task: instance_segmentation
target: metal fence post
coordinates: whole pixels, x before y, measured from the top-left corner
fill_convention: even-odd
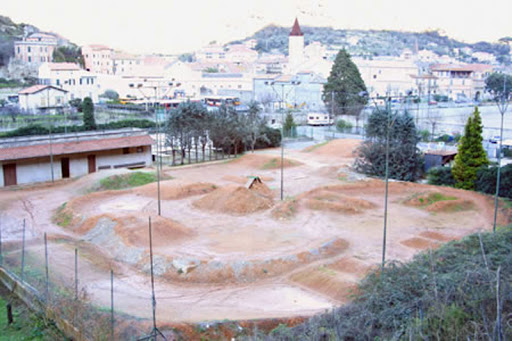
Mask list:
[[[114,315],[114,276],[112,268],[111,270],[111,340],[114,340],[114,322],[115,324]]]
[[[48,256],[47,239],[47,235],[45,231],[44,235],[45,253],[45,266],[46,280],[46,284],[45,288],[46,292],[46,299],[48,305],[50,300],[49,295],[49,271]]]
[[[75,250],[75,300],[78,300],[78,251],[76,247]]]
[[[21,268],[21,282],[25,281],[24,280],[24,273],[25,255],[25,228],[26,226],[25,219],[23,219],[22,242]]]

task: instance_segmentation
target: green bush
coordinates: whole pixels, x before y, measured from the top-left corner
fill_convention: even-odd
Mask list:
[[[349,131],[351,130],[353,126],[352,123],[349,122],[342,119],[339,119],[336,123],[336,129],[340,132],[344,132]]]
[[[279,129],[277,129],[266,126],[263,132],[266,136],[268,140],[268,141],[264,139],[260,138],[259,137],[255,145],[255,149],[271,148],[275,147],[280,146],[281,142],[281,133]]]
[[[497,167],[483,167],[477,171],[477,179],[475,183],[476,189],[478,191],[489,194],[495,194],[496,189]],[[512,164],[510,164],[501,168],[500,181],[500,189],[499,196],[508,198],[512,200]]]
[[[436,185],[449,186],[453,187],[455,184],[455,180],[453,177],[450,167],[446,167],[440,166],[442,167],[433,167],[428,170],[427,175],[428,183],[432,185]]]
[[[448,243],[438,249],[417,254],[412,261],[406,263],[390,262],[382,273],[378,268],[361,281],[352,302],[321,315],[316,315],[304,323],[291,328],[280,326],[267,335],[257,334],[250,340],[470,340],[491,339],[496,326],[496,274],[499,266],[501,270],[501,296],[503,340],[512,339],[512,327],[507,322],[512,313],[512,297],[510,293],[512,281],[512,229],[508,227],[495,232],[470,235],[461,240]]]
[[[425,130],[425,129],[418,132],[420,133],[420,137],[422,142],[426,142],[430,141],[430,134],[429,130]]]

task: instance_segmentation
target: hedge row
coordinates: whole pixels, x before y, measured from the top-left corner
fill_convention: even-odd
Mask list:
[[[497,173],[498,167],[482,167],[477,173],[477,179],[475,185],[477,191],[489,194],[495,194],[496,189]],[[450,167],[438,167],[432,168],[428,171],[428,183],[434,185],[454,186],[455,182]],[[500,181],[500,197],[504,197],[512,199],[512,163],[501,168]]]

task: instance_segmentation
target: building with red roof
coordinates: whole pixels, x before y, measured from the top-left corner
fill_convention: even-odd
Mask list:
[[[137,168],[150,165],[152,160],[151,149],[154,140],[144,131],[137,129],[125,129],[105,132],[85,132],[69,134],[56,134],[52,136],[35,136],[0,139],[0,187],[21,184],[49,181],[75,177],[102,170],[117,168]]]

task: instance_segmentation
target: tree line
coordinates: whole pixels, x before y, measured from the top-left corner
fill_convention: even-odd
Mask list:
[[[172,149],[173,157],[175,152],[181,153],[181,159],[183,164],[186,154],[190,155],[193,149],[197,161],[200,153],[204,162],[206,153],[206,149],[209,144],[225,153],[236,154],[248,150],[278,146],[281,142],[281,135],[279,130],[267,127],[265,119],[260,116],[260,109],[256,102],[250,103],[248,113],[237,112],[232,106],[222,106],[214,111],[208,111],[205,107],[198,103],[187,101],[171,111],[168,119],[163,128],[166,136],[166,145]]]

